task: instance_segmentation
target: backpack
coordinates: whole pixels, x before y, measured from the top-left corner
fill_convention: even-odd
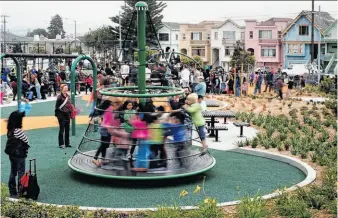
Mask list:
[[[14,131],[10,131],[7,135],[8,138],[5,149],[5,153],[10,156],[21,158],[26,158],[28,153],[28,150],[30,146],[26,143],[19,139],[14,136]]]
[[[48,73],[49,77],[50,82],[51,81],[55,81],[56,79],[56,73],[53,71],[51,71]]]
[[[30,161],[29,159],[30,165],[29,169],[20,180],[19,187],[19,196],[24,198],[29,199],[37,200],[40,192],[40,188],[37,181],[36,166],[36,159],[31,159]],[[31,165],[33,160],[34,162],[34,173],[32,173],[32,169]]]

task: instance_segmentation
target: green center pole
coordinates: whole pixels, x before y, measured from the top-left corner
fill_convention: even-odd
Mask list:
[[[91,63],[93,71],[93,87],[92,91],[94,96],[94,101],[96,104],[97,96],[96,90],[97,88],[97,69],[96,65],[92,59],[88,56],[84,55],[79,55],[74,61],[71,67],[71,75],[70,73],[71,79],[71,102],[75,107],[75,94],[76,90],[75,75],[75,71],[77,66],[79,62],[83,60],[87,60]],[[72,136],[75,136],[76,134],[76,118],[72,119]]]
[[[145,2],[139,1],[141,2],[137,2],[135,6],[138,14],[138,27],[137,31],[138,35],[138,50],[139,48],[138,55],[139,59],[138,74],[138,84],[139,94],[145,94],[146,92],[146,77],[145,73],[146,55],[146,11],[148,10],[148,6]],[[145,99],[141,98],[140,101],[143,104]]]

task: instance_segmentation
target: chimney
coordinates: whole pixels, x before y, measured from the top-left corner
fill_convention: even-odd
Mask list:
[[[61,39],[61,35],[57,34],[56,36],[56,40],[60,40]]]
[[[34,35],[34,41],[39,41],[40,39],[39,35]]]

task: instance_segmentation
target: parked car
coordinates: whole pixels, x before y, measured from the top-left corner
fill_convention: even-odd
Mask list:
[[[298,76],[303,76],[304,74],[308,74],[309,72],[309,71],[304,64],[292,64],[294,65],[290,65],[287,69],[283,69],[282,71],[282,75],[290,77],[293,77],[297,75]]]

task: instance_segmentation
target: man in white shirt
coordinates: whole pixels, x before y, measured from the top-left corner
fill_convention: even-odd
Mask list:
[[[130,68],[127,61],[126,61],[124,65],[121,66],[121,70],[122,84],[123,86],[127,85],[128,77],[128,76],[130,72]]]
[[[188,68],[187,69],[187,65],[184,65],[183,70],[181,72],[182,88],[188,88],[189,86],[190,72]]]
[[[151,70],[149,68],[148,64],[146,64],[146,70],[145,68],[146,77],[146,81],[150,81],[151,74]]]

